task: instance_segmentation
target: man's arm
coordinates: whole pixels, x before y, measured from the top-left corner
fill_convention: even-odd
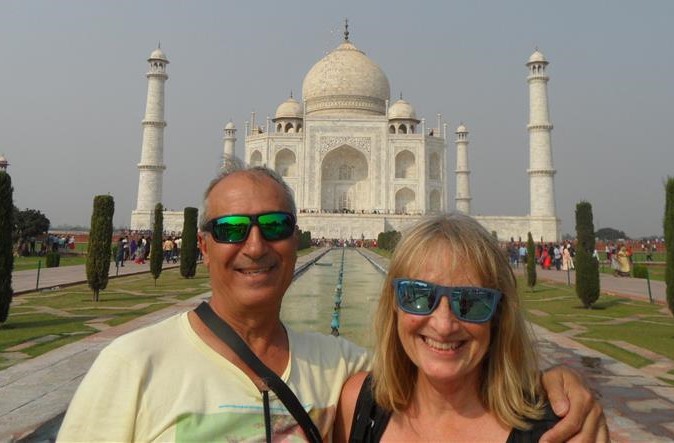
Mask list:
[[[602,407],[594,397],[577,372],[567,367],[556,366],[543,373],[542,381],[554,413],[563,418],[556,425],[542,436],[540,441],[544,443],[549,442],[580,441],[585,442],[606,442],[610,441],[608,429]]]

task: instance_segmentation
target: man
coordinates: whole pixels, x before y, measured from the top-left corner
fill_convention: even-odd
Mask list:
[[[102,351],[73,398],[59,434],[59,440],[100,441],[168,441],[265,440],[265,427],[270,426],[273,440],[305,438],[302,430],[272,392],[267,399],[265,383],[191,311],[119,338]],[[281,324],[280,313],[282,299],[293,278],[297,247],[296,210],[291,191],[277,174],[265,167],[221,173],[206,190],[200,226],[200,248],[211,279],[212,296],[209,303],[213,311],[239,334],[259,359],[286,382],[308,412],[324,440],[330,440],[335,411],[342,385],[351,374],[369,367],[367,355],[363,349],[341,338],[312,333],[298,333]],[[594,440],[604,421],[601,408],[572,372],[557,370],[547,374],[550,400],[564,414],[569,406],[565,391],[574,391],[571,414],[550,434],[558,441],[567,439],[583,426],[585,440]],[[278,227],[269,222],[268,217],[278,220]]]

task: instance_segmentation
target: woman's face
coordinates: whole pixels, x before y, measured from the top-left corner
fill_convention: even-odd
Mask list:
[[[422,316],[407,313],[398,308],[398,317],[397,328],[399,338],[406,353],[418,369],[418,381],[425,379],[432,384],[450,387],[454,382],[463,385],[470,382],[478,386],[480,365],[488,350],[490,341],[490,322],[479,324],[459,321],[451,311],[447,297],[442,297],[440,304],[430,315]],[[427,262],[419,272],[404,276],[446,286],[483,286],[472,266],[459,259],[454,261],[443,247],[434,259]]]

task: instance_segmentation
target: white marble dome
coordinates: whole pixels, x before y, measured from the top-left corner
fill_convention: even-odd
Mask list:
[[[302,95],[307,107],[307,114],[315,113],[320,114],[340,114],[347,113],[384,115],[386,110],[386,102],[390,96],[390,87],[388,79],[382,69],[354,45],[347,40],[315,64],[306,75],[302,86]]]
[[[276,111],[275,119],[289,118],[296,119],[303,119],[303,111],[302,104],[292,97],[289,97],[288,99],[279,105]]]
[[[153,60],[157,59],[158,60],[162,60],[168,63],[168,60],[166,56],[160,48],[156,48],[151,54],[148,60]]]
[[[463,124],[461,124],[457,127],[456,131],[457,135],[459,133],[467,133],[468,131],[465,125]]]
[[[528,63],[547,63],[547,61],[542,53],[537,48],[529,58]]]
[[[388,117],[391,121],[393,119],[418,120],[414,109],[412,105],[408,102],[402,99],[398,99],[389,109]]]
[[[232,130],[236,129],[234,123],[230,120],[226,125],[224,129],[227,130]]]

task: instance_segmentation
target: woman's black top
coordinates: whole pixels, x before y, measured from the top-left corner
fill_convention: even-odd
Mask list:
[[[384,409],[375,403],[372,391],[372,377],[370,373],[366,378],[361,388],[356,404],[349,441],[354,443],[379,442],[386,428],[391,417],[391,412]],[[544,416],[538,420],[527,419],[527,423],[532,427],[528,430],[512,429],[505,443],[529,443],[538,442],[541,436],[556,423],[561,419],[554,414],[549,404],[546,404]]]

